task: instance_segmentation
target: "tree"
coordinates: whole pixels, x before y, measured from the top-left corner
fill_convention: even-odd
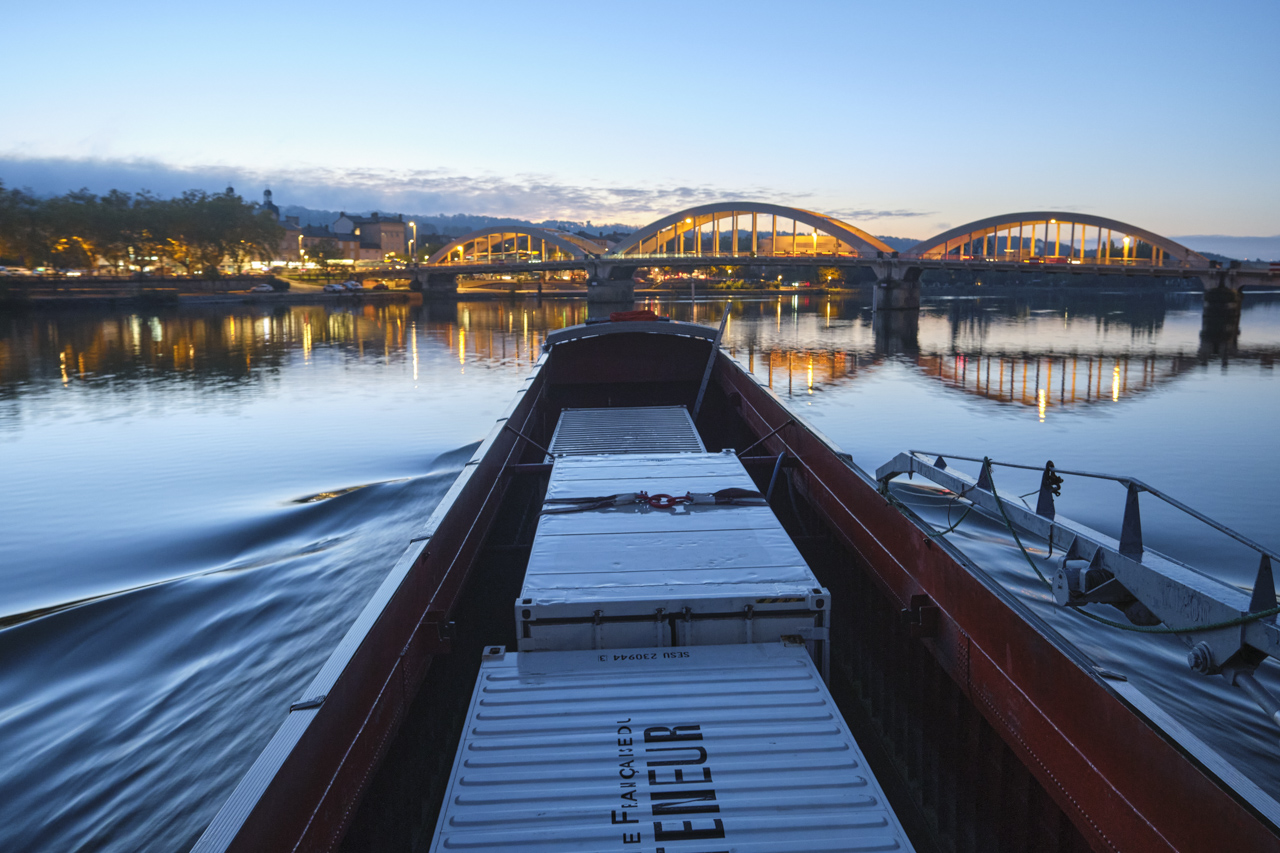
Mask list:
[[[308,256],[320,266],[325,275],[327,281],[329,277],[329,268],[332,262],[342,257],[342,251],[337,241],[331,238],[323,238],[311,246],[306,251]]]
[[[229,259],[240,269],[251,259],[268,260],[274,257],[285,232],[275,218],[236,195],[232,189],[213,195],[193,189],[174,199],[161,199],[144,190],[135,196],[115,190],[100,198],[84,189],[43,200],[26,191],[6,188],[0,182],[0,256],[19,259],[28,266],[95,267],[104,262],[118,267],[130,263],[143,271],[157,262],[163,272],[165,260],[169,258],[190,273],[217,275],[220,265]]]
[[[170,202],[156,196],[144,189],[133,200],[122,220],[124,225],[122,236],[125,243],[125,255],[131,263],[144,272],[151,263],[152,258],[158,259],[162,274],[164,270],[164,252],[169,243],[167,233]]]
[[[131,228],[134,217],[134,200],[129,194],[113,189],[105,196],[99,198],[96,208],[93,227],[100,260],[118,269],[128,261],[131,242]]]
[[[55,240],[50,230],[50,226],[39,199],[27,191],[13,189],[0,192],[0,243],[6,256],[19,258],[25,266],[34,267],[45,265],[49,260]]]
[[[844,273],[840,268],[823,266],[817,269],[817,277],[820,284],[831,286],[841,286],[844,282]]]
[[[251,261],[269,262],[275,258],[278,253],[285,231],[276,218],[267,210],[258,210],[242,205],[236,212],[234,224],[230,231],[227,251],[229,259],[234,263],[237,273],[241,272],[244,265]]]

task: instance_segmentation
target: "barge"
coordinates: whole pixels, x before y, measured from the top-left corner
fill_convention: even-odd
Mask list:
[[[1149,719],[1115,682],[985,572],[888,496],[879,481],[799,417],[718,346],[717,330],[691,324],[627,318],[549,333],[543,354],[519,392],[303,695],[282,713],[281,726],[197,843],[197,851],[427,849],[451,826],[480,826],[525,802],[536,827],[541,784],[585,799],[524,837],[510,821],[471,838],[480,849],[662,849],[656,833],[724,829],[723,836],[674,837],[667,850],[854,849],[859,841],[916,850],[1277,850],[1280,842],[1272,815]],[[670,702],[649,723],[657,737],[733,731],[738,752],[765,756],[734,778],[756,799],[722,796],[726,814],[673,812],[633,845],[616,832],[609,843],[581,827],[615,817],[600,793],[579,790],[588,750],[620,741],[617,697],[654,697],[659,679],[643,668],[592,670],[616,653],[640,656],[633,663],[692,660],[689,670],[669,675],[687,700]],[[786,772],[768,782],[769,752],[736,706],[768,692],[773,676],[754,690],[716,691],[748,671],[806,671],[819,705],[835,709],[821,747],[847,752],[869,792],[864,821],[848,798],[788,797]],[[530,777],[480,812],[454,789],[471,773],[463,758],[471,748],[511,750],[500,725],[477,725],[487,683],[573,698],[598,742],[568,737],[561,714],[536,726],[542,739],[521,745],[557,757],[566,773]],[[565,573],[556,566],[597,563],[620,535],[637,537],[632,558],[683,552],[693,559],[640,584],[641,563]],[[592,444],[609,430],[590,421],[630,409],[624,423],[651,416],[685,423],[621,436],[621,444]],[[815,833],[784,840],[786,803],[806,810]],[[675,518],[699,521],[699,535],[670,551]],[[511,787],[520,773],[506,772],[479,782]],[[795,696],[776,704],[780,718],[793,719]],[[715,590],[740,581],[745,570],[758,588]],[[848,764],[832,778],[833,790],[851,783]],[[747,549],[744,530],[764,539]]]

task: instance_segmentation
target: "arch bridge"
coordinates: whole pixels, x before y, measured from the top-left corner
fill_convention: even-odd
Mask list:
[[[903,254],[920,259],[959,260],[1031,261],[1103,265],[1185,266],[1209,267],[1208,259],[1185,246],[1147,230],[1113,219],[1080,213],[1040,211],[1004,214],[979,220],[951,229],[919,243]]]
[[[611,255],[635,258],[758,258],[843,258],[874,257],[894,251],[879,239],[852,225],[830,216],[802,209],[766,203],[726,202],[689,208],[656,221],[634,233],[612,250]]]
[[[759,202],[731,201],[688,208],[646,225],[615,246],[560,230],[518,225],[500,225],[474,231],[455,239],[428,258],[421,268],[405,271],[406,278],[425,273],[428,292],[453,292],[458,274],[576,270],[587,273],[589,296],[604,301],[634,298],[633,275],[642,267],[660,266],[690,269],[714,265],[745,265],[759,273],[768,268],[832,266],[845,269],[870,268],[877,281],[873,303],[879,309],[918,309],[920,275],[928,269],[1030,271],[1029,264],[1058,265],[1061,272],[1200,278],[1208,300],[1238,306],[1241,287],[1280,282],[1277,272],[1219,267],[1200,254],[1168,238],[1122,221],[1086,214],[1057,211],[1018,212],[985,218],[947,230],[900,253],[860,228],[832,216],[799,208]]]
[[[603,254],[608,250],[605,245],[565,231],[527,226],[507,225],[476,230],[455,239],[431,255],[425,263],[430,266],[447,265],[497,265],[550,262],[578,262]]]

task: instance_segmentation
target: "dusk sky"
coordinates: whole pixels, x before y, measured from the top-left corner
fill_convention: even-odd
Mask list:
[[[6,3],[0,11],[9,79],[0,130],[0,181],[42,192],[147,188],[165,195],[190,187],[218,190],[230,183],[249,198],[271,185],[278,203],[333,209],[482,214],[640,224],[692,204],[739,197],[800,206],[843,217],[874,233],[921,238],[979,217],[1010,211],[1057,209],[1106,215],[1166,234],[1280,235],[1280,2],[1001,3],[859,2],[605,3],[98,2]]]

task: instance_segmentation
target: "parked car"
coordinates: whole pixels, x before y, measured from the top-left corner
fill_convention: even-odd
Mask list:
[[[360,291],[364,290],[364,285],[360,282],[352,279],[342,283],[342,287],[349,291]]]
[[[274,292],[273,286],[267,283],[261,283],[251,288],[249,292],[254,293],[269,293]]]
[[[347,288],[343,284],[330,282],[324,285],[323,290],[324,292],[333,293],[343,293],[347,292]]]

